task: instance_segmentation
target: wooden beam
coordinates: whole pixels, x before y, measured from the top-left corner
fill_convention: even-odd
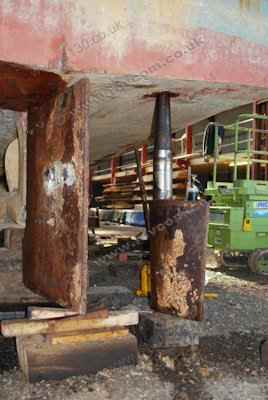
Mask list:
[[[30,320],[38,320],[51,319],[67,317],[78,315],[78,313],[72,310],[62,308],[42,307],[28,307],[27,311],[27,315]]]
[[[76,331],[76,332],[94,329],[103,329],[124,326],[138,325],[138,313],[134,311],[116,311],[107,316],[107,312],[106,309],[100,317],[101,311],[97,311],[88,315],[55,320],[47,320],[37,321],[27,320],[3,321],[1,325],[1,332],[3,336],[7,337],[28,336],[26,335],[44,334]]]

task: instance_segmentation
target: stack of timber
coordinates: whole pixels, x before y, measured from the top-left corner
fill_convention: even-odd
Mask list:
[[[107,308],[90,312],[83,316],[75,316],[72,310],[44,308],[33,308],[28,312],[29,319],[20,320],[2,321],[1,326],[1,332],[4,337],[15,337],[20,367],[28,380],[32,382],[51,379],[55,380],[64,379],[70,376],[96,373],[105,368],[115,368],[137,363],[137,340],[129,331],[129,327],[138,324],[138,313],[134,311],[120,311],[108,312]]]
[[[103,191],[101,196],[96,197],[96,201],[100,204],[101,207],[116,209],[130,209],[142,204],[142,195],[139,180],[137,174],[137,168],[134,167],[130,170],[122,171],[115,176],[117,182],[113,183],[107,183],[107,174],[103,177],[103,181],[101,181],[101,176],[93,177],[93,182],[96,181],[101,182]],[[173,164],[173,190],[174,198],[180,200],[184,200],[187,186],[187,169],[180,169],[175,161]],[[148,162],[143,168],[143,178],[147,201],[153,200],[153,167],[152,162]]]

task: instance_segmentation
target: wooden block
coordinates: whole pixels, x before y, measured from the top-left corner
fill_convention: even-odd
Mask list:
[[[53,319],[58,318],[69,317],[77,315],[78,313],[72,310],[62,308],[42,307],[28,307],[27,311],[27,315],[30,320],[36,320]]]
[[[141,313],[140,321],[137,331],[140,344],[146,344],[153,348],[165,348],[194,346],[199,345],[199,338],[201,334],[200,322],[182,319],[176,316],[172,315],[155,312],[150,313]]]
[[[35,382],[41,380],[53,380],[64,379],[70,376],[81,375],[92,373],[96,373],[101,370],[107,368],[116,368],[137,363],[137,342],[135,336],[128,334],[102,340],[90,341],[83,341],[75,343],[61,343],[52,345],[48,343],[46,337],[41,335],[17,338],[17,347],[20,366],[27,379],[31,382]]]
[[[79,331],[104,328],[102,329],[124,326],[138,325],[138,313],[134,311],[119,311],[111,312],[107,317],[107,310],[104,309],[103,316],[100,316],[101,311],[97,311],[88,315],[54,320],[45,320],[37,321],[27,320],[3,321],[1,325],[1,332],[4,337],[12,337],[42,334],[65,332]]]

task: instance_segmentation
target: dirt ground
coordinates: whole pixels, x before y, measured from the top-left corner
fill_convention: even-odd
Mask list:
[[[70,378],[59,382],[43,382],[28,385],[18,367],[14,340],[3,339],[0,335],[0,400],[60,400],[100,400],[113,399],[137,400],[144,399],[161,400],[165,399],[184,400],[249,400],[268,399],[268,371],[261,367],[259,352],[259,342],[268,335],[268,277],[257,277],[248,272],[246,266],[216,270],[210,258],[207,267],[207,281],[206,292],[212,292],[218,295],[217,299],[206,301],[205,321],[201,323],[201,338],[199,348],[194,350],[187,349],[183,352],[179,349],[173,349],[168,352],[152,351],[147,348],[140,348],[138,366],[101,371],[96,375]],[[108,306],[112,308],[129,307],[148,308],[147,301],[135,298],[133,292],[139,285],[139,273],[142,260],[138,258],[125,263],[114,261],[104,264],[90,261],[91,278],[89,298],[107,295]],[[16,295],[24,299],[25,304],[31,300],[40,301],[20,284],[21,274],[21,255],[6,253],[0,257],[0,306],[3,311],[7,302],[15,302]]]

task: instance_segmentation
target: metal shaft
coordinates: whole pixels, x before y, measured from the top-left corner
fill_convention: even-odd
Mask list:
[[[154,164],[154,200],[163,199],[172,199],[172,144],[171,123],[170,100],[170,94],[166,92],[157,95],[156,99],[154,117],[154,156],[153,160]]]

